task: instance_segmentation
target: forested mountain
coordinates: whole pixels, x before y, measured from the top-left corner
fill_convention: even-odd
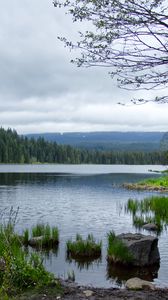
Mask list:
[[[102,151],[82,149],[74,148],[69,145],[59,145],[55,142],[44,141],[44,138],[40,137],[37,139],[32,138],[28,139],[29,138],[23,136],[19,136],[16,131],[11,129],[5,130],[2,128],[0,128],[0,163],[33,163],[37,162],[46,163],[72,163],[76,164],[81,163],[108,164],[167,164],[167,152],[138,152],[116,151]]]
[[[160,142],[163,136],[164,132],[81,132],[77,133],[73,132],[74,133],[47,133],[31,134],[27,135],[28,139],[32,137],[36,139],[42,136],[45,140],[54,142],[55,140],[59,144],[68,144],[79,148],[99,150],[103,151],[103,150],[126,151],[156,151],[160,150]]]
[[[161,150],[164,151],[168,151],[168,132],[166,132],[163,136],[161,140]]]

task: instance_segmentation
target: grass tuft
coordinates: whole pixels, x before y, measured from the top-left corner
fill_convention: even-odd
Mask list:
[[[132,262],[133,258],[132,254],[129,251],[127,247],[120,239],[116,237],[115,233],[112,231],[110,231],[107,236],[108,238],[107,258],[109,262],[118,263],[122,263],[127,264]]]
[[[23,240],[23,243],[26,247],[28,245],[29,237],[29,231],[27,228],[24,232],[22,242]]]
[[[153,196],[144,199],[141,201],[136,200],[132,199],[129,199],[127,204],[125,208],[127,212],[128,212],[132,213],[133,219],[133,224],[137,227],[141,228],[144,224],[151,223],[155,224],[158,228],[158,232],[162,231],[164,227],[167,227],[168,223],[168,197],[162,196]]]
[[[32,228],[32,237],[36,237],[43,236],[45,231],[45,225],[43,224],[38,224]]]
[[[29,231],[26,229],[24,232],[23,237],[23,241],[24,245],[28,245],[36,247],[51,248],[58,244],[59,242],[59,232],[57,227],[50,227],[50,225],[48,223],[47,225],[43,224],[38,224],[32,228],[30,235],[32,238],[29,239]]]
[[[84,240],[81,235],[77,234],[76,237],[76,241],[74,241],[68,240],[66,244],[67,250],[67,255],[68,257],[77,258],[97,258],[101,256],[101,252],[102,242],[96,242],[92,234],[89,234],[87,238]]]

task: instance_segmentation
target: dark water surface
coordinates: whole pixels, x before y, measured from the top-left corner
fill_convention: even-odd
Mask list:
[[[81,165],[79,166],[67,165],[0,165],[0,197],[1,211],[6,208],[8,212],[12,206],[16,209],[19,205],[19,215],[16,230],[20,233],[26,228],[30,228],[38,222],[48,223],[52,225],[58,226],[60,234],[60,242],[58,253],[49,253],[44,260],[48,270],[66,279],[68,272],[74,271],[76,280],[80,284],[89,284],[95,286],[107,287],[119,285],[121,286],[126,278],[139,274],[131,271],[128,275],[128,270],[121,271],[117,268],[109,268],[107,264],[106,257],[107,234],[110,230],[114,230],[116,234],[136,231],[132,224],[131,216],[125,212],[124,207],[129,198],[135,198],[140,200],[155,193],[146,192],[129,191],[121,187],[123,182],[133,182],[159,175],[149,173],[148,169],[162,170],[166,167],[156,166],[109,166]],[[103,241],[103,252],[101,261],[97,261],[84,265],[66,260],[65,249],[65,244],[67,239],[75,237],[76,233],[80,233],[85,238],[90,232],[98,239]],[[155,276],[154,282],[162,286],[168,285],[168,238],[166,230],[159,238],[159,247],[161,258],[160,270],[144,270],[143,269],[144,277],[150,279]],[[146,271],[149,274],[145,277]]]

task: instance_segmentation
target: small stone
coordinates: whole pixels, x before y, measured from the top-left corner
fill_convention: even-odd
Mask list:
[[[89,290],[86,290],[82,292],[84,293],[86,297],[91,297],[93,295],[93,291]]]
[[[157,225],[153,223],[148,223],[144,225],[143,224],[143,229],[145,229],[151,231],[157,231],[158,229]]]
[[[155,288],[155,286],[150,282],[134,277],[136,278],[132,278],[126,281],[126,288],[127,288],[131,290],[141,290],[145,289],[154,290]]]

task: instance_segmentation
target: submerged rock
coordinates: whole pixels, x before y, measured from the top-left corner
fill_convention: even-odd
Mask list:
[[[51,238],[47,240],[44,239],[44,236],[40,236],[36,237],[32,237],[28,242],[28,246],[29,245],[32,247],[38,247],[49,248],[47,247],[51,248],[55,246],[58,246],[59,241],[57,241]]]
[[[158,230],[158,226],[156,224],[152,223],[146,223],[148,224],[144,224],[142,228],[150,231],[157,231]]]
[[[33,247],[37,247],[41,245],[42,245],[43,237],[44,236],[40,236],[36,237],[32,237],[28,242],[29,245]]]
[[[133,290],[138,290],[147,289],[154,290],[155,288],[155,287],[151,282],[144,280],[134,277],[136,278],[131,278],[125,282],[127,283],[125,284],[126,288]]]
[[[144,280],[147,280],[152,282],[154,278],[158,278],[159,264],[155,264],[150,266],[145,266],[141,267],[137,266],[134,266],[130,264],[118,264],[109,262],[107,266],[107,274],[106,278],[110,280],[115,278],[116,282],[126,282],[128,279],[136,277],[140,278]]]
[[[147,236],[143,235],[139,233],[134,234],[130,233],[125,233],[127,234],[121,234],[116,237],[120,239],[121,239],[124,244],[125,244],[133,258],[131,262],[132,265],[141,267],[143,266],[147,266],[157,264],[159,264],[160,258],[158,247],[158,238],[149,235]]]

